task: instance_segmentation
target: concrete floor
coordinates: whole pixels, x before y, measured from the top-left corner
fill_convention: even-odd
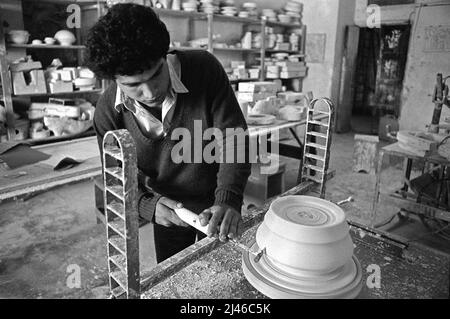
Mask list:
[[[23,201],[0,204],[0,298],[104,298],[108,295],[106,253],[104,225],[95,223],[93,181],[86,181],[55,189]],[[327,183],[327,199],[337,201],[353,196],[355,201],[344,206],[349,219],[367,225],[374,192],[375,175],[352,173],[353,134],[334,135],[330,167],[336,171],[336,177]],[[448,242],[434,235],[414,218],[399,222],[397,218],[382,229],[434,248],[450,253]],[[140,229],[141,265],[147,267],[154,265],[151,225]],[[382,176],[383,187],[393,189],[400,184],[402,174],[400,161],[392,159],[386,166]],[[298,165],[297,161],[285,159],[287,164],[286,181],[286,189],[295,185]],[[377,222],[385,220],[397,212],[398,208],[381,205],[377,218]],[[73,267],[80,270],[80,287],[72,287]]]

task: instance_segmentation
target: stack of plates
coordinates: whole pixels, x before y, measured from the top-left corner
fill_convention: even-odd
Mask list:
[[[220,12],[219,1],[217,0],[200,0],[201,5],[200,3],[199,11],[201,12],[215,14]]]
[[[292,19],[291,21],[291,16],[286,14],[279,14],[278,16],[278,20],[282,23],[291,23]]]
[[[236,7],[234,6],[223,6],[221,9],[221,14],[227,16],[236,16],[237,12],[238,12]]]
[[[195,0],[189,0],[189,1],[182,3],[182,7],[184,11],[191,12],[197,12],[197,1]]]
[[[277,22],[277,13],[272,9],[263,9],[262,12],[262,16],[266,16],[268,20],[269,21],[273,22]]]
[[[288,1],[284,9],[286,13],[286,15],[291,17],[291,21],[292,23],[301,24],[303,7],[303,3],[296,1]]]
[[[240,17],[247,18],[257,19],[258,17],[257,4],[253,2],[244,2],[242,6],[242,10],[239,14]]]

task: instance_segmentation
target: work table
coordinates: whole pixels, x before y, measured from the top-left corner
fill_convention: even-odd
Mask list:
[[[355,247],[355,255],[361,263],[363,274],[363,288],[358,298],[379,298],[386,299],[409,298],[449,298],[449,276],[450,256],[430,249],[415,243],[407,243],[400,238],[367,228],[350,222],[350,231]],[[230,243],[223,244],[214,239],[206,238],[160,264],[150,271],[141,273],[141,298],[232,299],[253,299],[266,298],[248,283],[242,271],[242,252],[235,246]],[[255,238],[255,233],[270,203],[267,203],[263,208],[253,211],[244,220],[248,230],[243,234],[242,242],[248,244]],[[375,287],[377,269],[379,269],[380,288]],[[290,191],[286,195],[302,193],[298,187]],[[373,283],[370,289],[367,283]]]

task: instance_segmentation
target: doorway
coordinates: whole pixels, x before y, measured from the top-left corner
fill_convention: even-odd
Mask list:
[[[398,126],[398,118],[400,114],[402,88],[408,51],[410,32],[410,25],[385,25],[378,29],[372,28],[360,28],[359,39],[354,78],[354,92],[351,125],[353,131],[357,133],[368,134],[384,135],[387,123],[394,129]]]

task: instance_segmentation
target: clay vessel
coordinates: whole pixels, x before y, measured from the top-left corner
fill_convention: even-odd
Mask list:
[[[265,216],[264,221],[258,229],[256,235],[256,242],[260,248],[265,248],[267,256],[277,267],[289,273],[305,276],[318,276],[332,272],[346,264],[353,256],[353,244],[349,234],[349,227],[346,220],[344,211],[338,206],[328,201],[313,197],[305,196],[287,196],[278,199],[273,202]]]

